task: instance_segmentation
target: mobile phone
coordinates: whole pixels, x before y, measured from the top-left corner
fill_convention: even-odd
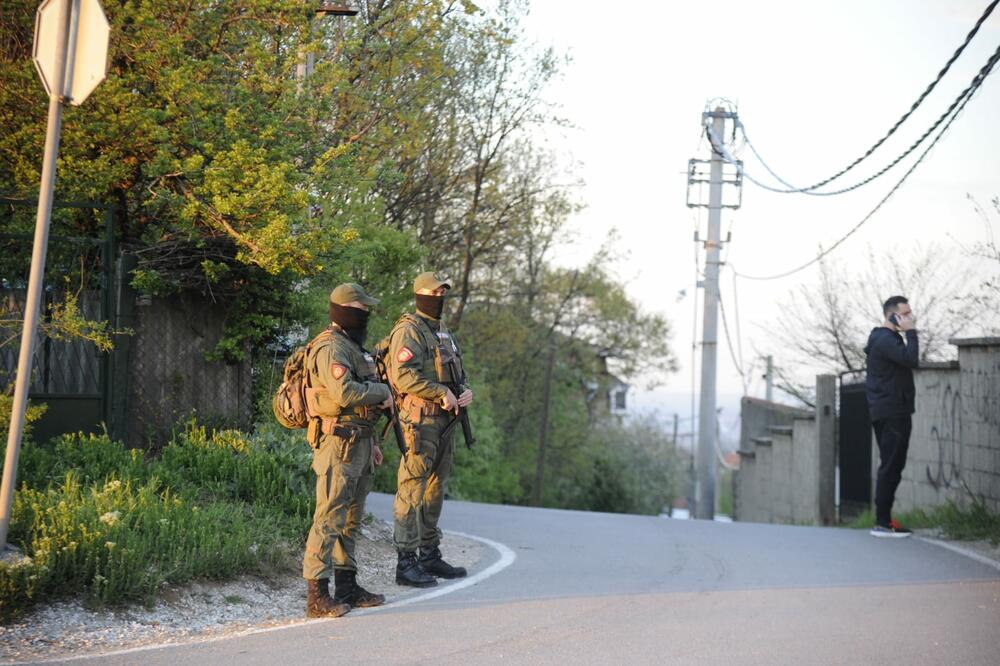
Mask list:
[[[899,322],[898,315],[894,313],[889,316],[889,321],[893,324],[897,326],[899,325]]]

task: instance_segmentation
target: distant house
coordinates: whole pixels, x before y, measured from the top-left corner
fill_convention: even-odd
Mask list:
[[[614,375],[609,372],[608,377],[607,399],[609,412],[614,415],[623,415],[627,410],[627,396],[630,385],[624,382]]]
[[[591,409],[591,413],[596,416],[595,412],[602,412],[621,419],[628,412],[628,393],[630,385],[611,373],[608,366],[609,351],[601,348],[597,353],[597,370],[594,382],[588,385],[593,387],[592,392],[593,398],[592,403],[597,409]]]

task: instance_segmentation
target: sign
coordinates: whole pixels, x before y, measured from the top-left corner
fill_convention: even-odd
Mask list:
[[[107,70],[107,58],[110,28],[103,10],[98,0],[44,0],[37,10],[33,58],[43,84],[49,95],[61,95],[74,105],[80,105],[105,78]],[[65,11],[71,12],[68,39],[64,91],[55,91],[59,29],[66,19]]]

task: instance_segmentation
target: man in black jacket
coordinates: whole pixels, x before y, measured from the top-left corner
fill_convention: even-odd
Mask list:
[[[876,523],[870,534],[879,537],[907,537],[912,533],[891,519],[891,510],[906,461],[911,430],[915,394],[912,369],[918,366],[919,348],[914,316],[906,298],[902,296],[892,296],[882,305],[885,319],[882,325],[872,330],[865,350],[867,357],[866,396],[880,455],[875,495]],[[905,332],[906,342],[900,334]]]

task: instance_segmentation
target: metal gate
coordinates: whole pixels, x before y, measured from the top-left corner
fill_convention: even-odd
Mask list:
[[[871,428],[864,382],[857,383],[842,383],[840,389],[840,408],[838,456],[841,516],[856,515],[870,506],[871,498],[871,470],[872,461]]]
[[[58,202],[54,205],[43,289],[41,323],[50,323],[57,308],[66,306],[67,297],[75,298],[81,315],[91,321],[114,321],[113,279],[114,267],[113,207],[95,202]],[[40,330],[37,335],[28,398],[46,403],[47,412],[34,426],[34,438],[39,441],[66,432],[95,432],[113,421],[111,410],[111,356],[87,341],[46,334]],[[0,196],[0,337],[0,391],[12,386],[16,377],[21,332],[30,266],[37,201]]]

